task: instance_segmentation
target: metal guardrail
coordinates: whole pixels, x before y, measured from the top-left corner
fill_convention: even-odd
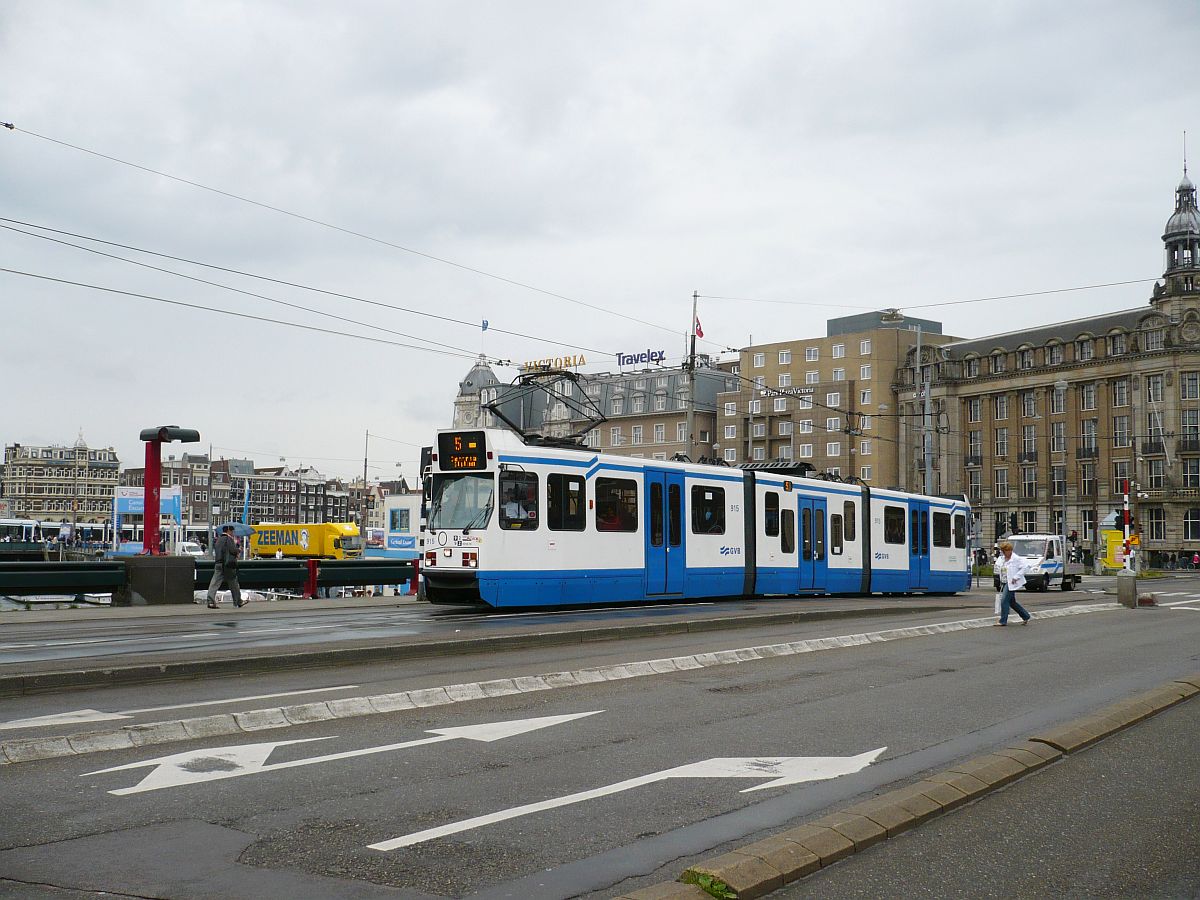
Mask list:
[[[376,559],[328,560],[244,560],[238,565],[239,584],[244,589],[279,589],[303,592],[307,589],[350,586],[406,584],[414,577],[413,560]],[[45,594],[117,593],[129,584],[128,569],[123,559],[88,562],[30,561],[0,561],[0,593],[14,596]],[[213,560],[196,560],[192,579],[195,590],[207,589],[214,569]],[[310,579],[310,568],[314,564],[316,568],[315,586]]]
[[[102,593],[113,593],[126,585],[126,570],[122,561],[81,562],[0,562],[0,594],[17,595]]]

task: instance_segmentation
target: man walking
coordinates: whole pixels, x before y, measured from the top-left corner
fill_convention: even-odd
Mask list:
[[[1025,574],[1029,565],[1022,556],[1014,554],[1012,542],[1004,541],[999,545],[1000,553],[996,560],[997,569],[1002,588],[1001,593],[1000,619],[997,625],[1006,626],[1010,611],[1010,607],[1016,611],[1022,620],[1022,625],[1027,625],[1031,619],[1030,615],[1015,597],[1015,592],[1024,586],[1026,582]]]
[[[217,591],[223,582],[230,588],[235,607],[241,607],[245,604],[241,597],[237,569],[239,552],[237,543],[233,535],[234,529],[233,525],[225,525],[214,545],[214,570],[207,594],[207,607],[215,609],[219,607],[216,598]]]

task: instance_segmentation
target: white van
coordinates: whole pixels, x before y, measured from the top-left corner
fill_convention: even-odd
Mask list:
[[[180,555],[196,557],[201,557],[205,555],[205,549],[199,543],[193,542],[179,542],[175,555]]]
[[[1039,534],[1016,534],[1000,540],[1012,543],[1014,555],[1019,555],[1025,558],[1029,565],[1026,575],[1026,591],[1045,591],[1056,584],[1064,591],[1073,590],[1082,580],[1083,564],[1074,562],[1066,562],[1063,535]],[[999,575],[994,575],[995,590],[1000,590]]]

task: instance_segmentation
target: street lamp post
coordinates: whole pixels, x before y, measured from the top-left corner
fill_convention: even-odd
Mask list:
[[[1062,551],[1064,556],[1062,563],[1064,567],[1063,571],[1065,580],[1068,548],[1068,535],[1066,503],[1067,446],[1064,442],[1063,453],[1063,479],[1061,497],[1061,505]],[[1069,385],[1065,380],[1059,379],[1054,382],[1054,387],[1057,392],[1065,395]],[[1051,482],[1053,486],[1053,464],[1051,460]]]

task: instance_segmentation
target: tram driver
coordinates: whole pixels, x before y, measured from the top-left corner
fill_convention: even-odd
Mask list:
[[[504,507],[503,509],[505,518],[511,520],[523,520],[528,518],[528,515],[522,504],[518,501],[517,497],[516,488],[509,490],[506,494]]]

